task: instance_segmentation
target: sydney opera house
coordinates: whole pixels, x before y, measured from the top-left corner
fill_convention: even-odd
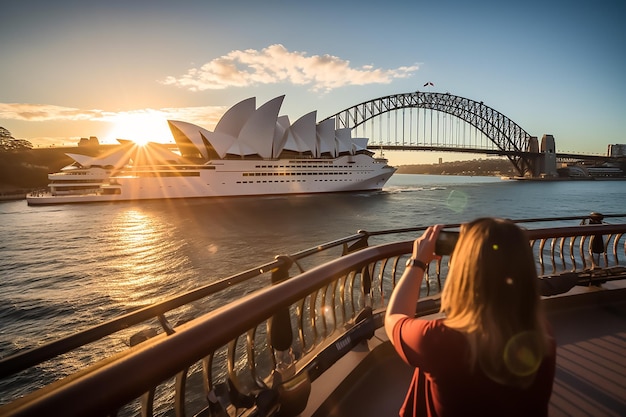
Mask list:
[[[246,157],[269,159],[276,159],[288,157],[334,157],[366,152],[367,138],[351,138],[350,129],[334,130],[335,121],[331,119],[316,125],[316,111],[308,113],[291,124],[288,116],[278,116],[284,95],[267,102],[256,110],[254,97],[242,101],[231,108],[224,114],[212,132],[189,123],[174,121],[168,121],[175,140],[184,157],[202,158],[206,160]]]

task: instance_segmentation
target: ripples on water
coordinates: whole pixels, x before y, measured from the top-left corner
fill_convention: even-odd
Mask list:
[[[1,203],[0,284],[0,356],[5,357],[22,349],[31,348],[113,318],[137,308],[269,261],[277,254],[291,253],[364,230],[371,231],[467,221],[482,216],[521,218],[584,215],[591,212],[620,213],[626,209],[626,181],[596,182],[515,182],[483,177],[454,177],[407,175],[395,175],[383,192],[332,195],[244,198],[30,207],[23,201]],[[45,364],[25,374],[42,383],[80,368],[94,358],[127,345],[129,333],[120,332],[114,339],[53,364]],[[9,381],[0,381],[0,403],[23,392]]]

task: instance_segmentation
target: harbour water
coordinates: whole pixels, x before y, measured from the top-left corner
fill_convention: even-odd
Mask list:
[[[372,231],[466,221],[483,216],[497,216],[517,219],[585,215],[593,211],[609,214],[626,212],[626,181],[520,182],[488,177],[401,175],[395,174],[382,192],[321,195],[136,202],[30,207],[23,201],[0,202],[0,357],[6,357],[22,349],[31,348],[102,322],[139,307],[200,286],[273,259],[275,255],[290,253],[355,233],[360,229]],[[0,381],[0,405],[27,391],[13,380]],[[39,370],[51,379],[69,371],[56,366]],[[90,358],[72,358],[67,367],[78,368]],[[105,353],[89,352],[87,356]]]

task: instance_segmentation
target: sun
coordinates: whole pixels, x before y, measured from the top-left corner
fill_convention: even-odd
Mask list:
[[[172,138],[165,115],[155,111],[138,111],[134,112],[119,113],[112,119],[113,127],[107,136],[113,141],[116,139],[123,139],[130,140],[140,145],[144,145],[150,142],[165,143],[172,142]]]

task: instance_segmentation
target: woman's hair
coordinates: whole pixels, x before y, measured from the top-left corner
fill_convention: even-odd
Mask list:
[[[537,287],[537,273],[532,249],[525,231],[510,221],[501,219],[480,218],[462,226],[458,242],[450,260],[449,272],[442,292],[441,309],[446,315],[445,324],[467,335],[470,347],[470,362],[472,366],[478,365],[486,375],[494,380],[504,384],[522,386],[529,384],[547,351],[548,337],[540,305],[540,299]]]

